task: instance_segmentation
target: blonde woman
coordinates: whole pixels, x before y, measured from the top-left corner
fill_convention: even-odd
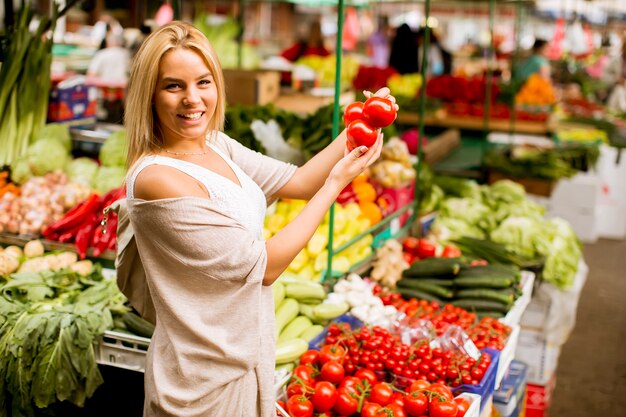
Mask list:
[[[345,132],[301,168],[253,152],[222,133],[225,103],[224,82],[218,58],[206,38],[190,24],[174,22],[161,28],[147,38],[136,55],[130,74],[125,121],[129,142],[126,210],[135,237],[118,239],[118,281],[134,307],[157,323],[146,363],[144,416],[274,416],[273,374],[275,353],[273,295],[270,287],[309,240],[340,191],[354,178],[380,156],[382,137],[370,148],[360,147],[346,154]],[[263,241],[262,229],[266,206],[274,198],[308,199],[308,204],[295,219],[269,240]],[[376,93],[394,100],[387,88]],[[143,282],[132,282],[144,273]]]

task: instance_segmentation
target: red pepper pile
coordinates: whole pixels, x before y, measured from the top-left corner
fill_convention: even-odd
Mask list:
[[[486,79],[482,77],[467,78],[458,76],[444,75],[429,79],[426,88],[426,92],[429,97],[435,98],[449,102],[478,103],[484,103],[485,99],[486,85]],[[499,87],[496,80],[492,80],[491,101],[494,102],[500,91]]]
[[[353,86],[355,90],[362,90],[375,91],[383,87],[387,86],[388,79],[393,75],[398,74],[392,67],[380,68],[360,65],[357,74],[353,81]]]
[[[336,349],[331,346],[324,346],[321,351],[310,350],[303,354],[287,387],[287,402],[280,404],[294,417],[324,416],[328,417],[351,416],[374,417],[463,417],[471,404],[465,398],[454,398],[451,389],[440,383],[432,383],[424,381],[416,381],[404,392],[379,379],[375,372],[369,369],[360,369],[349,376],[343,364],[341,355],[346,353],[344,349],[335,345]]]
[[[103,210],[114,202],[125,196],[125,188],[119,188],[112,190],[101,196],[93,194],[86,200],[80,203],[65,214],[63,218],[45,228],[41,234],[47,239],[58,241],[62,243],[74,243],[80,258],[84,259],[87,255],[88,248],[93,248],[93,257],[99,256],[106,250],[114,250],[116,244],[117,214],[113,212],[107,213],[107,221],[103,224],[104,215]]]

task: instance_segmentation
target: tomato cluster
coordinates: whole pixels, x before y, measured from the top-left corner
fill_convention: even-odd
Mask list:
[[[376,141],[378,136],[378,128],[389,126],[396,119],[396,109],[393,102],[385,98],[376,96],[372,96],[364,102],[354,102],[348,105],[344,112],[344,123],[347,128],[347,136],[348,140],[346,144],[349,151],[361,146],[371,147]]]
[[[468,335],[472,340],[478,349],[489,348],[500,350],[504,349],[504,347],[511,332],[512,328],[491,317],[484,317],[475,325],[466,331]]]
[[[287,402],[282,404],[292,417],[309,417],[313,416],[338,417],[354,416],[375,417],[463,417],[471,404],[465,398],[454,398],[450,388],[442,384],[417,381],[408,386],[406,392],[397,390],[391,385],[379,379],[371,369],[359,369],[351,376],[346,376],[346,371],[340,362],[333,359],[339,351],[309,350],[301,357],[300,364],[295,369],[291,380],[287,388]]]
[[[404,239],[402,243],[403,247],[403,255],[405,260],[410,264],[419,260],[438,256],[438,248],[436,243],[428,239],[409,236]],[[456,246],[452,244],[448,244],[441,249],[440,257],[447,258],[455,258],[463,256],[461,250]]]

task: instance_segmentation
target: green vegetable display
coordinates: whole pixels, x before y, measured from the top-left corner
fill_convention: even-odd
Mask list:
[[[88,186],[91,186],[92,182],[98,171],[99,167],[96,161],[87,157],[80,157],[70,161],[66,164],[65,171],[70,181]]]
[[[114,132],[106,139],[101,148],[99,155],[100,160],[103,166],[108,167],[114,166],[125,167],[127,156],[127,139],[125,130],[120,130],[115,132]]]

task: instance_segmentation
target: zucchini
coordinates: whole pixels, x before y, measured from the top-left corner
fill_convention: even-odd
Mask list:
[[[514,283],[514,279],[509,277],[483,276],[479,277],[458,277],[454,279],[454,284],[459,287],[472,287],[495,288],[507,288],[511,287]]]
[[[403,297],[408,299],[413,298],[420,300],[436,301],[441,303],[441,299],[431,294],[419,290],[407,288],[398,287],[397,290]]]
[[[472,277],[481,276],[509,277],[516,280],[520,272],[518,268],[512,265],[491,264],[489,265],[482,265],[466,267],[462,268],[459,276],[474,276]]]
[[[403,279],[397,282],[398,287],[413,289],[425,292],[439,297],[446,298],[452,298],[454,294],[452,290],[448,288],[441,286],[429,283],[425,283],[421,280],[415,279]]]
[[[287,324],[280,334],[278,340],[278,342],[284,341],[296,338],[300,336],[306,330],[313,325],[313,324],[309,318],[305,316],[298,316]]]
[[[289,373],[290,373],[294,370],[295,366],[296,365],[292,362],[288,363],[284,363],[286,364],[277,365],[275,368],[275,371],[283,371],[283,370]]]
[[[453,287],[454,285],[454,280],[452,279],[440,278],[405,278],[406,282],[407,281],[419,282],[427,284],[431,284],[443,287]]]
[[[277,343],[275,352],[276,358],[276,365],[279,365],[288,363],[293,362],[296,360],[304,353],[308,350],[308,343],[302,339],[298,338]]]
[[[284,327],[291,321],[298,316],[299,310],[300,310],[298,302],[296,300],[289,298],[285,298],[279,307],[275,314],[275,331],[277,336],[281,333]]]
[[[322,285],[318,283],[314,283],[309,281],[310,282],[294,283],[289,283],[285,284],[285,291],[286,297],[292,298],[298,300],[315,299],[322,300],[326,298],[326,293]]]
[[[138,315],[132,312],[127,312],[121,317],[128,330],[136,335],[148,338],[151,338],[155,330],[155,326],[151,323],[145,320]]]
[[[476,298],[497,301],[508,306],[509,306],[513,303],[515,298],[514,293],[514,289],[510,288],[499,290],[492,289],[488,288],[465,288],[457,291],[455,295],[456,298]]]
[[[313,307],[313,314],[316,322],[333,319],[338,317],[348,312],[350,308],[349,304],[345,302],[335,304],[325,303],[317,305]]]
[[[450,302],[452,305],[460,307],[470,311],[496,311],[504,313],[508,312],[509,307],[499,302],[491,300],[479,299],[475,299],[457,299]]]
[[[274,299],[274,306],[276,312],[278,308],[285,297],[285,289],[283,284],[279,282],[275,282],[272,286],[272,290]]]
[[[299,337],[307,342],[309,342],[312,340],[324,331],[324,327],[322,325],[314,324],[314,325],[305,330]]]
[[[457,275],[459,273],[461,266],[461,261],[457,258],[427,258],[429,259],[420,260],[415,262],[407,269],[403,271],[403,276],[416,278],[419,277],[426,277],[430,278],[437,277],[448,277]]]

